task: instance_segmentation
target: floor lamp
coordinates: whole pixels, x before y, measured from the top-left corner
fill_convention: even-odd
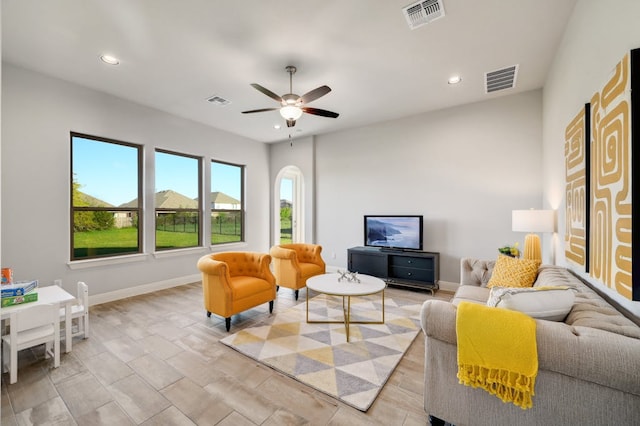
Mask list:
[[[525,239],[523,258],[542,261],[540,242],[540,238],[536,233],[549,232],[554,232],[555,225],[554,210],[512,210],[512,230],[515,232],[529,232]]]

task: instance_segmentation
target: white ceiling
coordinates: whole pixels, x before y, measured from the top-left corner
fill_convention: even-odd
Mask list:
[[[241,115],[241,111],[278,106],[277,102],[249,86],[255,82],[280,95],[289,92],[289,80],[284,66],[291,64],[299,68],[293,79],[293,92],[300,95],[326,83],[333,91],[309,105],[341,113],[337,119],[303,114],[292,133],[293,137],[314,135],[541,88],[576,0],[444,0],[445,17],[411,31],[401,11],[411,0],[249,0],[241,1],[217,0],[2,0],[2,55],[5,62],[28,68],[259,141],[270,142],[286,140],[290,131],[277,111]],[[484,73],[519,63],[516,87],[488,95],[484,93]],[[119,66],[107,66],[98,59],[105,52],[120,58]],[[205,100],[215,94],[232,102],[226,106],[217,106]],[[448,85],[447,78],[459,73],[463,80],[459,85]],[[281,130],[274,130],[274,124],[282,124]]]

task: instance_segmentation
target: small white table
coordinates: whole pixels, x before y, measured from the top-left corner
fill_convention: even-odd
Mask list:
[[[315,276],[308,279],[306,283],[307,288],[306,307],[306,323],[340,323],[344,322],[346,335],[346,341],[349,342],[349,332],[350,324],[384,324],[385,309],[384,306],[384,290],[387,284],[379,278],[367,275],[356,275],[360,282],[338,281],[340,275],[335,273],[329,273]],[[342,300],[344,318],[343,321],[321,320],[309,320],[309,290],[328,295],[341,296]],[[363,296],[377,293],[382,293],[382,315],[380,321],[351,321],[351,296]],[[345,297],[347,301],[345,305]]]
[[[71,307],[77,298],[60,287],[52,284],[51,286],[39,287],[35,290],[38,294],[38,299],[37,301],[6,307],[1,309],[1,321],[9,319],[11,313],[37,305],[44,304],[58,303],[60,307],[65,308],[65,352],[71,352],[72,348],[71,315]]]

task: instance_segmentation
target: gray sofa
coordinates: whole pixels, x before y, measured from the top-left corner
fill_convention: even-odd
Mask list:
[[[456,305],[463,300],[486,304],[490,290],[486,285],[490,278],[494,262],[471,259],[461,259],[461,284],[451,301],[429,300],[424,303],[421,313],[422,328],[425,335],[425,377],[424,408],[429,415],[456,425],[640,425],[640,320],[614,307],[585,283],[565,268],[544,265],[540,267],[534,285],[569,286],[576,289],[575,304],[563,322],[537,320],[537,342],[539,367],[533,399],[533,408],[524,410],[510,403],[505,403],[483,390],[459,384],[457,378]]]

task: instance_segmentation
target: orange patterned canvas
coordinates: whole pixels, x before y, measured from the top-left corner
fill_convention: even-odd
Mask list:
[[[593,95],[591,102],[591,156],[590,171],[591,175],[590,208],[590,254],[589,263],[591,276],[630,300],[640,299],[638,284],[634,285],[632,231],[633,226],[632,203],[632,165],[634,161],[632,149],[632,57],[638,57],[638,50],[626,55],[617,65],[612,75],[601,90]]]
[[[565,194],[566,199],[565,254],[567,260],[575,265],[583,272],[588,271],[588,236],[589,210],[588,206],[589,182],[589,157],[590,105],[586,104],[567,126],[565,133],[565,142],[564,146],[566,183]]]

